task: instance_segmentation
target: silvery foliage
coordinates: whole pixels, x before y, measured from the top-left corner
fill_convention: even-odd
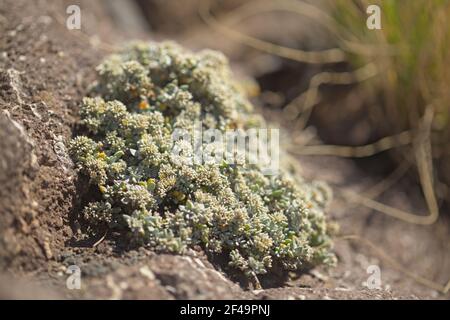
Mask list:
[[[331,192],[323,183],[307,183],[283,168],[276,176],[264,176],[257,164],[205,163],[186,164],[170,151],[176,144],[187,153],[192,152],[183,142],[172,141],[172,133],[179,128],[191,130],[194,122],[200,120],[205,129],[212,128],[223,131],[265,126],[264,120],[252,111],[252,106],[232,79],[227,60],[222,54],[208,50],[192,53],[171,42],[157,43],[134,43],[121,53],[110,56],[97,68],[98,80],[93,91],[93,97],[85,98],[81,110],[81,119],[90,134],[76,137],[70,143],[70,155],[79,169],[99,191],[99,201],[90,202],[82,213],[93,233],[106,227],[127,234],[134,242],[165,252],[183,253],[188,247],[199,245],[209,253],[220,253],[228,255],[230,265],[241,270],[250,278],[267,272],[276,265],[288,270],[296,270],[319,264],[333,265],[336,257],[330,252],[331,242],[324,213]]]

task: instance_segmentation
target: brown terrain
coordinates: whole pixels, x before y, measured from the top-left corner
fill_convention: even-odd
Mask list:
[[[335,190],[335,199],[328,210],[329,217],[340,225],[340,235],[358,235],[374,244],[399,264],[394,266],[380,251],[372,247],[364,240],[347,240],[337,236],[334,243],[339,265],[329,270],[316,269],[303,274],[292,274],[287,281],[285,275],[269,275],[262,279],[263,290],[253,290],[200,250],[192,250],[185,256],[158,254],[145,249],[129,249],[101,234],[93,240],[84,238],[75,219],[82,205],[83,188],[65,149],[65,143],[77,129],[77,108],[89,85],[94,79],[94,68],[112,48],[104,43],[121,43],[133,37],[161,40],[168,35],[193,48],[207,46],[225,51],[239,75],[257,78],[263,90],[277,91],[279,84],[293,82],[267,68],[276,58],[255,53],[207,29],[177,35],[161,22],[160,29],[149,30],[137,22],[129,26],[112,19],[106,12],[112,8],[101,1],[76,1],[82,9],[82,30],[69,30],[64,26],[65,9],[69,2],[47,1],[2,0],[0,4],[0,287],[0,298],[165,299],[444,299],[450,296],[413,280],[411,272],[443,286],[450,278],[450,253],[448,249],[450,238],[448,215],[444,212],[438,223],[431,226],[414,226],[348,202],[340,196],[342,190],[360,192],[377,183],[390,168],[383,157],[360,162],[334,157],[302,157],[298,159],[306,178],[327,181]],[[385,202],[411,212],[426,212],[419,187],[405,177],[380,198]],[[66,289],[67,267],[75,264],[82,269],[82,290]],[[379,265],[381,272],[381,289],[369,289],[362,284],[371,276],[366,272],[368,265]],[[263,113],[272,120],[280,118],[277,110],[264,109]],[[264,99],[255,98],[255,103],[261,105]],[[299,71],[303,68],[294,65],[291,69]],[[286,124],[286,135],[292,133]]]

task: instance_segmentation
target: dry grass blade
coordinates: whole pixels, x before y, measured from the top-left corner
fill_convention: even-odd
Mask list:
[[[320,63],[321,55],[325,54],[323,63],[331,63],[345,61],[346,57],[346,52],[372,57],[380,55],[387,56],[391,56],[396,54],[398,50],[395,46],[387,45],[374,45],[371,43],[362,43],[355,36],[348,32],[337,31],[335,18],[331,16],[325,11],[313,5],[303,2],[288,0],[281,0],[277,1],[265,0],[254,1],[241,5],[240,7],[229,13],[219,21],[214,19],[209,12],[208,0],[204,0],[203,5],[199,11],[201,16],[205,22],[212,27],[236,40],[255,48],[279,56],[279,52],[272,52],[273,46],[281,47],[279,49],[285,48],[260,40],[255,47],[253,41],[248,42],[249,38],[256,39],[233,30],[230,26],[253,16],[271,12],[280,11],[288,12],[312,19],[314,22],[323,27],[338,40],[341,49],[337,48],[323,51],[305,51],[287,48],[287,49],[296,51],[301,54],[306,52],[309,55],[315,54],[316,56],[312,62],[294,59],[293,60],[309,63]],[[328,56],[327,51],[333,54]],[[290,60],[290,55],[286,56]]]
[[[364,193],[365,196],[373,199],[378,196],[382,194],[387,190],[397,183],[407,172],[411,167],[411,163],[407,161],[403,161],[390,175],[378,183],[373,186]]]
[[[300,148],[291,148],[289,152],[300,155],[330,155],[342,157],[359,158],[368,157],[387,150],[408,145],[412,143],[419,173],[420,181],[427,205],[430,215],[422,216],[410,213],[384,204],[373,199],[374,195],[370,194],[362,195],[356,192],[348,191],[342,191],[342,195],[348,200],[409,223],[421,225],[429,225],[435,223],[439,216],[439,208],[434,190],[433,175],[433,166],[431,158],[431,144],[429,138],[433,116],[433,111],[432,107],[428,107],[422,121],[415,140],[409,130],[396,135],[383,138],[375,143],[355,147],[349,146],[328,145],[308,146],[303,146]]]
[[[255,49],[288,59],[300,62],[314,64],[335,63],[345,61],[346,57],[344,52],[337,48],[330,49],[319,51],[305,51],[286,47],[274,44],[239,32],[227,26],[226,23],[220,22],[211,15],[210,10],[209,1],[203,1],[199,8],[199,14],[207,25],[234,40],[242,43]],[[264,2],[265,5],[271,5],[271,2]],[[228,17],[228,21],[233,21],[232,17]],[[282,4],[277,2],[276,7]],[[309,9],[314,6],[307,5]],[[308,10],[303,11],[308,13]]]
[[[411,144],[413,140],[410,131],[406,131],[396,135],[385,137],[373,143],[361,146],[352,146],[330,145],[317,145],[303,146],[300,148],[291,148],[289,151],[294,154],[301,155],[309,155],[332,156],[355,158],[359,158],[368,157],[392,149]]]
[[[352,72],[324,72],[316,74],[311,78],[308,89],[296,98],[286,106],[283,111],[284,115],[287,119],[295,119],[298,117],[296,125],[297,129],[301,129],[305,128],[312,112],[313,108],[319,103],[320,99],[318,90],[320,86],[324,84],[337,85],[347,85],[365,81],[377,75],[377,72],[374,63],[368,63],[368,64]]]
[[[347,191],[343,192],[344,197],[351,201],[355,201],[360,204],[393,217],[412,224],[423,225],[430,225],[436,222],[439,216],[439,208],[434,190],[433,175],[433,166],[431,158],[431,144],[429,138],[432,120],[434,113],[432,107],[427,107],[423,120],[419,129],[418,137],[414,142],[413,146],[419,174],[420,181],[429,212],[428,215],[422,216],[414,214],[389,206],[365,196],[359,194],[355,192]]]

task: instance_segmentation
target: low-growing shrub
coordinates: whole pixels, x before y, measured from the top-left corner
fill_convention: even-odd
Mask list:
[[[230,130],[265,126],[264,120],[252,111],[252,106],[232,80],[227,61],[220,53],[206,50],[198,53],[192,53],[171,42],[162,43],[135,43],[120,53],[108,57],[97,69],[99,78],[93,89],[93,97],[85,98],[81,107],[81,119],[89,135],[74,137],[69,146],[70,155],[82,174],[89,178],[89,183],[98,189],[101,200],[87,204],[82,214],[92,233],[98,232],[106,227],[120,232],[139,244],[164,252],[183,253],[186,248],[199,245],[208,253],[221,253],[229,255],[229,265],[241,270],[250,278],[268,272],[275,263],[288,270],[296,270],[320,264],[332,265],[335,261],[324,211],[330,197],[328,186],[317,182],[307,183],[283,167],[276,175],[265,176],[258,164],[231,163],[224,160],[219,163],[186,163],[172,149],[179,143],[171,138],[176,129],[192,130],[195,122],[200,121],[204,129]],[[178,146],[186,152],[194,151],[184,146]]]

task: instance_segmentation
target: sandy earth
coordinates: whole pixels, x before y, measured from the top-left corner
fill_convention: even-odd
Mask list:
[[[66,7],[63,2],[47,1],[3,0],[0,6],[0,181],[0,298],[95,298],[170,299],[424,299],[450,297],[420,284],[395,269],[362,241],[336,240],[335,250],[339,260],[338,267],[328,270],[316,269],[305,274],[279,275],[270,275],[262,279],[264,290],[253,290],[237,276],[224,269],[219,261],[206,256],[200,249],[190,250],[186,256],[159,254],[144,249],[134,250],[108,237],[96,245],[103,235],[90,239],[84,239],[75,220],[86,195],[63,144],[77,129],[77,107],[93,77],[93,68],[109,52],[76,31],[69,31],[57,20],[57,14],[64,16]],[[328,211],[331,219],[339,223],[342,235],[357,234],[373,242],[410,271],[442,284],[450,278],[449,223],[445,217],[431,227],[415,227],[344,201],[336,191],[336,197]],[[381,159],[358,163],[343,159],[322,157],[303,157],[299,160],[306,178],[325,180],[338,190],[361,191],[380,180],[381,171],[367,176],[367,168],[374,168]],[[124,41],[125,34],[106,17],[101,2],[79,1],[84,11],[83,32],[95,35],[108,43]],[[426,211],[417,186],[406,179],[382,197],[383,201],[417,213]],[[82,290],[70,290],[66,288],[67,268],[75,264],[82,269]],[[381,273],[381,289],[368,289],[363,284],[369,277],[367,267],[371,265],[379,266]],[[276,111],[266,113],[271,119],[277,118]],[[241,72],[245,67],[235,65]]]

